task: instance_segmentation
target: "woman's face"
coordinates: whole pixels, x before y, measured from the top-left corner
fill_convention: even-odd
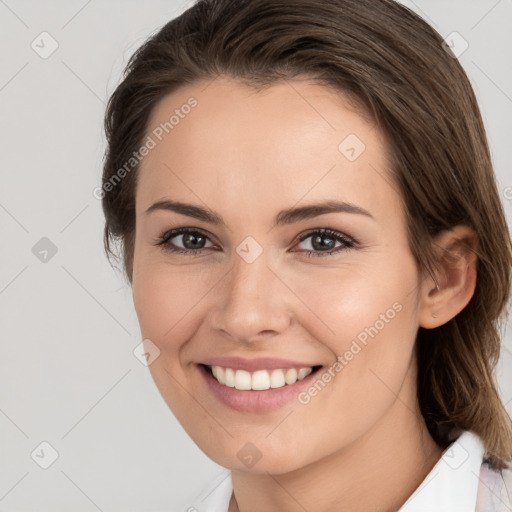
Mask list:
[[[134,254],[133,297],[143,339],[150,355],[150,371],[165,401],[190,436],[207,455],[225,467],[246,471],[280,473],[296,469],[337,452],[380,429],[418,420],[410,411],[415,405],[415,362],[413,348],[419,321],[419,274],[408,244],[403,203],[389,176],[383,135],[350,107],[341,94],[315,83],[297,80],[277,83],[260,94],[223,76],[210,83],[199,81],[165,97],[156,107],[150,121],[148,151],[141,165],[136,194],[136,234]],[[212,366],[222,367],[214,371],[223,384],[209,373]]]

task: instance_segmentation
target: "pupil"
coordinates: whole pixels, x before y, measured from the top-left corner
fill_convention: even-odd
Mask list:
[[[183,235],[183,245],[187,248],[195,249],[196,248],[202,248],[201,242],[202,243],[204,243],[204,238],[202,235],[196,236],[195,234],[191,233],[187,233]]]
[[[334,240],[333,239],[328,237],[328,235],[322,234],[323,235],[318,235],[313,238],[312,240],[312,244],[315,249],[325,250],[326,249],[328,250],[333,248],[332,246],[334,242]],[[329,243],[325,244],[325,240],[329,241]],[[326,237],[325,239],[323,238]]]

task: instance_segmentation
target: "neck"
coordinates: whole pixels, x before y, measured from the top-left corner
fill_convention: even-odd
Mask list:
[[[353,512],[392,512],[398,510],[425,478],[442,455],[442,450],[430,436],[420,412],[415,393],[416,386],[403,386],[393,405],[377,424],[352,443],[322,459],[288,473],[275,475],[268,474],[255,474],[233,471],[232,476],[234,495],[228,512],[255,512],[263,510],[270,512],[290,512],[300,510],[314,510],[318,512],[326,512],[338,509],[342,503],[344,509]],[[415,379],[414,371],[408,378]]]

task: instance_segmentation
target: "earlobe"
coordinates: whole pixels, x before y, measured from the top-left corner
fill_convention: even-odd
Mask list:
[[[477,242],[476,235],[472,229],[466,226],[460,225],[439,234],[433,242],[438,257],[435,278],[429,277],[422,282],[419,315],[419,325],[424,328],[429,329],[441,326],[453,318],[466,307],[473,295],[476,287],[476,280]]]

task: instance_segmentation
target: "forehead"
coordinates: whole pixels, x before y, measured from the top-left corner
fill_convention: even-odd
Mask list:
[[[229,78],[218,78],[212,81],[194,82],[164,97],[154,108],[148,124],[147,135],[153,139],[154,146],[142,161],[137,189],[136,206],[139,213],[154,202],[167,196],[179,200],[191,200],[203,202],[216,211],[225,206],[255,208],[264,204],[271,211],[300,202],[314,202],[318,199],[340,199],[378,207],[390,201],[390,195],[396,194],[387,177],[386,146],[382,135],[368,119],[362,116],[343,94],[330,88],[305,80],[279,81],[260,92]]]

